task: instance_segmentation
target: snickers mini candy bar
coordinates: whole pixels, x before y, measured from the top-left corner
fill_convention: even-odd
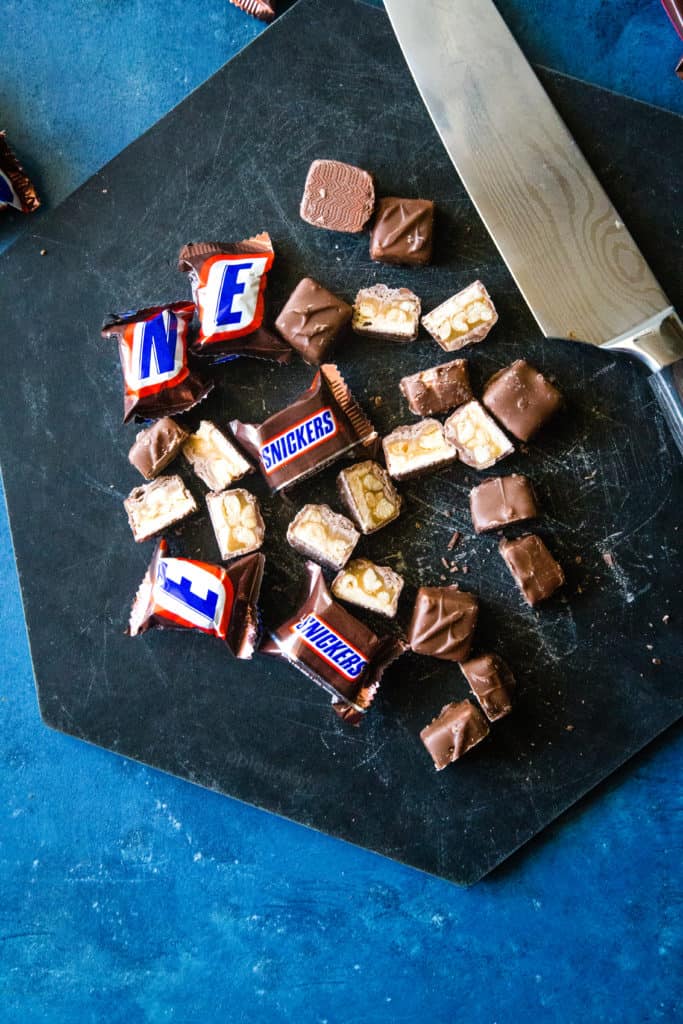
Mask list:
[[[260,648],[262,652],[285,660],[333,696],[338,713],[356,725],[367,711],[376,693],[385,669],[406,650],[405,644],[396,637],[380,637],[352,615],[331,597],[320,566],[306,562],[307,579],[304,599],[295,613],[270,634]]]
[[[477,534],[497,529],[512,523],[524,521],[539,516],[533,486],[526,476],[513,474],[508,476],[490,478],[470,491],[470,508],[473,525]]]
[[[394,618],[396,614],[400,595],[404,585],[404,579],[390,567],[377,565],[365,558],[352,559],[338,574],[332,582],[332,592],[335,597],[389,618]]]
[[[528,441],[559,409],[563,403],[562,394],[543,375],[524,360],[519,359],[499,371],[490,378],[485,387],[482,400],[484,404],[510,433],[521,441]]]
[[[206,501],[222,561],[227,561],[247,554],[257,550],[262,546],[265,534],[265,526],[261,514],[258,499],[245,489],[238,488],[217,493],[213,492],[206,495]]]
[[[422,742],[432,758],[437,771],[441,770],[456,761],[486,737],[490,730],[487,720],[478,708],[468,700],[457,703],[450,703],[444,706],[438,716],[420,732]]]
[[[167,467],[179,453],[188,437],[187,432],[170,417],[163,417],[138,433],[129,453],[129,461],[147,481],[153,479]]]
[[[5,209],[13,208],[23,213],[31,213],[39,208],[40,202],[35,188],[7,142],[5,132],[0,130],[0,212]]]
[[[429,263],[432,255],[434,211],[434,202],[427,200],[386,197],[379,200],[370,239],[370,255],[372,260],[391,264],[422,265]]]
[[[213,384],[190,372],[187,363],[187,333],[196,308],[190,302],[178,302],[110,316],[106,319],[101,332],[103,339],[117,339],[124,382],[124,424],[134,417],[138,419],[157,419],[186,411],[202,401],[213,388]]]
[[[494,654],[483,654],[460,664],[461,671],[469,684],[474,695],[489,721],[495,721],[510,713],[516,684],[513,674],[503,659]]]
[[[479,402],[473,400],[459,407],[444,423],[445,437],[455,446],[462,462],[475,469],[481,470],[489,467],[514,452],[514,446],[495,422],[486,412]]]
[[[415,477],[452,463],[459,457],[455,447],[446,439],[443,426],[438,420],[426,418],[412,424],[398,427],[383,439],[382,443],[387,469],[392,479],[403,480]]]
[[[353,523],[347,517],[334,512],[328,505],[306,504],[296,515],[287,528],[287,541],[295,551],[320,564],[336,570],[342,569],[350,557],[360,537]]]
[[[470,385],[467,360],[457,359],[450,362],[432,367],[401,379],[399,387],[407,401],[411,412],[420,416],[428,416],[445,412],[471,401],[474,397]]]
[[[198,510],[195,500],[178,475],[158,477],[149,483],[134,488],[123,502],[134,538],[136,542],[143,542],[153,537],[184,519]]]
[[[253,356],[283,361],[284,343],[262,327],[264,317],[267,276],[275,258],[270,236],[265,232],[239,242],[217,242],[191,243],[182,248],[179,255],[179,269],[188,274],[199,317],[199,330],[192,347],[197,354],[220,360],[232,356]]]
[[[361,446],[373,452],[377,443],[377,432],[358,406],[334,364],[324,364],[316,374],[310,387],[287,407],[260,424],[246,424],[234,419],[230,425],[231,431],[244,451],[256,461],[264,478],[273,492],[288,488],[318,472],[334,461]]]
[[[390,288],[383,284],[378,284],[358,291],[353,307],[352,330],[358,335],[398,342],[413,342],[418,336],[421,308],[420,299],[407,288]]]
[[[462,662],[468,659],[478,616],[478,599],[474,595],[460,590],[457,585],[438,587],[419,587],[417,594],[408,634],[409,647],[416,653],[431,656],[444,660]]]
[[[423,317],[422,324],[440,346],[446,351],[455,351],[469,344],[483,341],[499,318],[491,299],[483,283],[477,280],[447,300],[438,307]]]
[[[183,453],[195,473],[211,491],[221,491],[253,471],[253,467],[241,454],[234,445],[212,422],[202,420],[197,431],[188,437],[183,447]]]
[[[303,220],[315,227],[349,233],[361,232],[374,212],[375,192],[372,176],[360,168],[334,160],[318,159],[311,164],[305,184],[299,213]]]
[[[276,0],[231,0],[231,3],[242,10],[246,13],[260,20],[268,22],[272,21],[276,14]]]
[[[352,307],[312,279],[307,277],[300,281],[276,320],[275,326],[282,338],[309,364],[319,365],[324,360],[343,330],[352,318]]]
[[[386,470],[379,464],[370,459],[343,469],[337,477],[337,487],[340,499],[363,534],[372,534],[394,520],[400,515],[402,500],[392,483]]]
[[[259,619],[257,606],[266,558],[260,554],[251,554],[233,563],[227,568],[188,559],[169,557],[168,543],[162,539],[157,546],[150,564],[132,605],[128,630],[129,636],[136,636],[150,629],[187,629],[200,631],[224,640],[233,654],[240,659],[250,659],[259,639]]]
[[[562,568],[552,555],[541,538],[534,534],[528,534],[514,540],[503,539],[499,545],[499,550],[524,598],[529,605],[534,606],[550,597],[560,587],[566,582]]]

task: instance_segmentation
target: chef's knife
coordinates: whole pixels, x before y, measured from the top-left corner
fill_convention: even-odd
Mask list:
[[[418,88],[447,151],[468,192],[545,336],[585,342],[639,357],[653,372],[650,382],[678,446],[683,454],[683,325],[491,0],[385,0],[385,7]]]

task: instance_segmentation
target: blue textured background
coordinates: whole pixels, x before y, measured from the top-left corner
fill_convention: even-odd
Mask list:
[[[680,893],[681,830],[676,801],[682,764],[680,732],[666,736],[486,881],[467,892],[43,729],[38,716],[11,545],[3,511],[0,530],[0,1024],[123,1022],[301,1021],[307,1024],[413,1023],[422,1013],[436,1024],[515,1024],[526,1021],[635,1023],[678,1020],[681,952]],[[55,204],[255,36],[263,28],[221,0],[3,0],[0,28],[0,120],[41,185],[48,207]],[[683,113],[683,87],[671,71],[683,48],[655,0],[500,0],[500,6],[531,59]],[[8,224],[0,228],[0,249],[13,235]]]

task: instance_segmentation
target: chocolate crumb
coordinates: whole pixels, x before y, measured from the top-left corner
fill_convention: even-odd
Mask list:
[[[662,660],[660,658],[654,657],[656,658],[652,658],[652,664],[656,666],[660,666],[662,664]]]
[[[441,557],[441,563],[445,569],[449,570],[450,568],[449,564],[445,557]]]
[[[614,560],[613,556],[611,552],[607,551],[608,552],[603,552],[602,556],[605,563],[608,567],[612,568],[614,565]]]
[[[457,545],[459,541],[461,536],[460,532],[456,530],[452,535],[447,545],[447,549],[451,550]]]
[[[442,581],[442,582],[447,580],[447,577],[443,574],[439,576],[439,580]]]
[[[47,250],[45,249],[41,249],[40,251],[40,255],[43,256],[47,255]]]
[[[573,724],[569,724],[565,726],[565,730],[569,732],[570,732],[574,731],[575,727]]]
[[[450,568],[450,573],[454,573],[459,571],[459,567],[457,564],[453,564]]]
[[[653,649],[653,645],[651,644],[646,644],[646,649],[650,651],[654,650]]]
[[[469,566],[465,565],[463,566],[462,567],[462,571],[465,575],[466,574],[469,572]]]
[[[665,614],[662,618],[662,622],[665,624],[669,624],[670,620],[670,616],[669,614]]]
[[[582,564],[583,558],[582,560],[582,556],[578,555],[575,558],[575,564],[579,565]]]

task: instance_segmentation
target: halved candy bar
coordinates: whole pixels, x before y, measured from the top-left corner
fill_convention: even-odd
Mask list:
[[[528,441],[559,409],[563,403],[562,393],[538,371],[524,360],[520,359],[499,371],[490,378],[485,387],[482,400],[485,405],[508,431],[521,441]]]
[[[462,461],[467,465],[476,469],[486,469],[514,452],[514,446],[476,399],[460,407],[444,422],[445,437],[456,447]]]
[[[211,491],[221,491],[251,472],[253,468],[232,443],[212,422],[202,420],[196,432],[189,437],[183,446],[183,453],[197,476],[202,480]]]
[[[458,458],[458,450],[445,438],[443,425],[435,419],[423,419],[416,423],[398,427],[383,439],[382,444],[387,468],[391,477],[397,480],[409,479],[453,462]]]
[[[483,283],[477,280],[447,300],[422,318],[422,324],[440,346],[446,351],[458,350],[466,345],[483,341],[499,318],[491,299]]]
[[[506,525],[536,517],[538,512],[534,491],[530,481],[524,476],[517,474],[507,476],[490,478],[470,491],[470,505],[472,521],[476,532],[481,533],[499,528]]]
[[[489,721],[495,721],[510,713],[516,684],[513,674],[503,659],[494,654],[483,654],[460,664],[461,670]]]
[[[467,360],[457,359],[450,362],[432,367],[401,379],[399,387],[407,401],[411,412],[423,416],[445,412],[472,400],[474,396],[470,386]]]
[[[534,534],[528,534],[514,540],[502,540],[499,545],[499,550],[519,588],[526,602],[533,606],[549,598],[566,581],[562,568],[552,555],[541,538]]]
[[[0,130],[0,210],[11,208],[16,209],[23,213],[31,213],[38,209],[41,204],[34,186],[7,142],[5,132]]]
[[[169,557],[168,543],[162,539],[157,546],[150,564],[132,605],[128,630],[129,636],[136,636],[150,629],[182,629],[197,630],[224,640],[234,655],[241,659],[250,659],[258,642],[260,630],[257,605],[266,558],[260,554],[251,554],[233,563],[227,568],[184,558]]]
[[[352,307],[313,279],[308,277],[301,280],[290,296],[275,323],[276,328],[282,337],[307,363],[318,365],[325,359],[343,330],[352,318]]]
[[[490,730],[487,720],[479,709],[468,700],[457,703],[450,703],[444,706],[438,716],[420,732],[420,738],[433,760],[436,770],[441,770],[456,761],[486,737]]]
[[[393,486],[386,470],[376,462],[368,460],[342,470],[337,477],[337,485],[340,498],[363,534],[373,533],[385,526],[399,516],[402,502],[400,496]]]
[[[359,335],[402,342],[414,341],[418,336],[421,308],[421,300],[407,288],[390,288],[383,284],[378,284],[358,291],[353,307],[352,330]]]
[[[390,618],[396,615],[398,600],[404,585],[404,579],[390,567],[377,565],[365,558],[352,559],[338,574],[332,582],[332,592],[335,597]]]
[[[307,504],[296,515],[287,528],[287,541],[293,549],[308,558],[336,570],[341,569],[349,559],[359,539],[360,535],[350,520],[344,516],[334,512],[327,505]]]
[[[169,465],[180,451],[188,436],[187,432],[170,417],[164,417],[138,433],[129,453],[129,462],[148,480],[153,479]]]
[[[123,502],[135,541],[142,542],[151,538],[184,519],[198,510],[195,500],[178,475],[158,477],[150,483],[134,488]]]
[[[350,233],[361,232],[374,211],[375,193],[372,176],[360,168],[334,160],[321,159],[313,161],[309,169],[300,206],[300,217],[314,227]]]
[[[265,528],[257,498],[245,489],[236,489],[206,494],[206,502],[222,560],[227,561],[254,551],[262,546],[265,533]]]
[[[439,587],[422,587],[418,589],[408,634],[409,645],[415,653],[431,656],[444,660],[461,662],[468,659],[478,618],[478,600],[475,595],[460,590],[457,585]]]

